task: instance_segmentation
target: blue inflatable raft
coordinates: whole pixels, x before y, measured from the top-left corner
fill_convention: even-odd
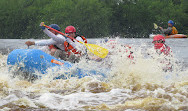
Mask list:
[[[54,79],[65,79],[68,77],[76,77],[81,78],[87,76],[96,76],[101,79],[106,77],[106,75],[105,74],[95,70],[86,70],[78,68],[73,68],[74,64],[69,62],[57,59],[54,57],[46,53],[41,50],[37,49],[15,49],[17,50],[13,50],[8,56],[7,61],[7,65],[8,65],[10,70],[11,70],[16,67],[19,68],[19,71],[25,72],[29,74],[32,74],[33,77],[40,78],[45,74],[47,74],[48,68],[53,69],[54,74],[55,73],[59,71],[57,70],[65,70],[64,74],[59,74],[54,77]]]

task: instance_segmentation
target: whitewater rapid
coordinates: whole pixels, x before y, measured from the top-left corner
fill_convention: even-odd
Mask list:
[[[127,59],[127,53],[122,50],[126,49],[120,45],[116,45],[115,49],[111,49],[110,47],[99,40],[95,39],[88,41],[100,45],[108,49],[115,54],[112,54],[108,59],[101,62],[97,62],[92,60],[88,61],[82,59],[78,65],[81,68],[94,69],[98,67],[109,67],[108,76],[105,80],[99,80],[93,77],[86,77],[79,79],[74,77],[66,80],[58,79],[60,80],[54,80],[50,77],[46,76],[41,79],[33,81],[28,81],[19,76],[13,77],[7,66],[6,62],[8,53],[4,53],[0,54],[0,109],[5,110],[76,110],[125,110],[129,111],[140,110],[162,110],[160,111],[169,110],[180,110],[184,111],[188,110],[188,69],[187,65],[188,61],[188,55],[186,51],[188,48],[187,39],[166,40],[168,45],[171,46],[174,55],[171,61],[173,65],[173,72],[164,72],[163,69],[164,65],[158,61],[162,59],[156,55],[151,43],[152,39],[120,39],[116,38],[115,41],[119,44],[128,44],[133,52],[134,60]],[[19,43],[24,45],[24,41],[20,41]],[[65,71],[61,70],[57,73],[62,73]],[[49,70],[48,75],[53,74]],[[7,47],[6,51],[11,47]],[[21,48],[28,48],[24,46]],[[180,44],[174,44],[176,43],[182,43]]]

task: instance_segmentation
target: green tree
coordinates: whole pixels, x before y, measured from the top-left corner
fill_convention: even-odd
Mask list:
[[[147,37],[153,30],[153,23],[157,23],[159,25],[163,27],[167,27],[167,21],[171,19],[171,20],[175,21],[175,25],[180,33],[188,34],[188,14],[187,10],[188,5],[187,0],[1,0],[0,9],[0,38],[36,38],[40,38],[47,37],[42,31],[39,26],[40,22],[44,22],[48,25],[53,24],[57,24],[61,27],[61,31],[64,32],[65,26],[72,25],[76,27],[78,33],[84,35],[88,38],[94,37],[92,38],[107,36],[112,35],[124,37]]]

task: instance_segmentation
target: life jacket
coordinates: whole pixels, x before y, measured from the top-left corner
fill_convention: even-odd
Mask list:
[[[87,43],[87,39],[83,36],[80,37],[83,39],[84,43]]]
[[[49,49],[61,49],[59,48],[55,45],[49,45],[49,47],[48,45]]]
[[[170,47],[164,44],[158,49],[157,48],[157,52],[160,54],[162,54],[162,53],[167,56],[170,56],[172,52]]]
[[[162,46],[160,50],[163,54],[168,55],[171,53],[171,50],[169,46],[165,45],[163,47]]]
[[[173,25],[171,35],[178,34],[178,31],[177,30]]]
[[[81,55],[81,53],[82,52],[78,51],[66,41],[64,43],[65,52],[66,51],[68,55],[71,55],[71,53]],[[87,39],[83,36],[79,36],[83,39],[84,43],[87,43]],[[73,42],[74,42],[74,41],[73,40]]]

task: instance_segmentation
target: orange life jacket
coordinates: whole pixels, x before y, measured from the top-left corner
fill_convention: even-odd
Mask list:
[[[178,31],[177,30],[173,25],[172,30],[171,34],[173,34],[171,35],[178,34]]]
[[[163,45],[160,49],[161,53],[166,54],[164,55],[168,55],[172,54],[171,48],[169,46],[165,45]]]
[[[49,45],[49,47],[48,45],[49,49],[57,49],[59,48],[55,45]]]
[[[74,46],[71,46],[66,40],[64,43],[65,52],[66,51],[68,55],[72,54],[70,53],[77,54],[81,55],[81,52],[76,50],[76,49],[72,47]],[[84,43],[87,43],[87,39],[83,36],[80,37],[83,39]]]
[[[83,39],[84,43],[87,43],[87,39],[83,36],[80,37]]]

